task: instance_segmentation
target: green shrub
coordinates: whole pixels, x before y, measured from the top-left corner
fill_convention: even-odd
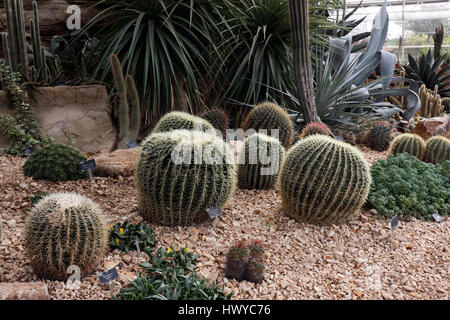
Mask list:
[[[99,206],[90,199],[78,194],[61,192],[49,195],[40,200],[32,209],[26,220],[25,229],[25,249],[33,269],[38,276],[46,279],[63,280],[68,278],[67,268],[72,265],[77,265],[83,274],[87,274],[94,268],[106,251],[108,244],[108,232],[104,216]]]
[[[136,240],[140,241],[139,242],[139,246],[140,250],[144,251],[152,251],[157,244],[157,240],[150,226],[147,224],[140,223],[136,225],[130,224],[128,221],[123,223],[118,223],[114,226],[110,225],[110,245],[111,249],[118,249],[127,252],[131,250],[137,250],[136,244]]]
[[[450,140],[442,136],[436,136],[427,140],[425,148],[424,161],[436,164],[437,163],[441,163],[446,160],[450,161]]]
[[[444,163],[436,165],[422,162],[415,157],[406,153],[396,156],[388,155],[387,160],[378,160],[371,168],[371,172],[373,180],[369,196],[369,202],[377,211],[381,216],[390,217],[396,215],[409,217],[410,216],[427,219],[431,219],[431,215],[437,212],[441,215],[447,215],[450,211],[450,161],[445,161]]]
[[[62,144],[51,144],[39,150],[35,151],[25,163],[23,167],[24,173],[26,176],[30,176],[35,179],[39,179],[51,181],[70,181],[85,178],[86,174],[80,170],[80,162],[87,160],[76,149]]]
[[[165,248],[161,247],[156,251],[154,255],[150,255],[150,261],[139,264],[145,269],[147,274],[144,277],[138,276],[136,280],[132,281],[128,287],[124,287],[119,291],[118,298],[122,300],[228,300],[232,298],[233,293],[226,295],[223,290],[223,287],[219,287],[215,282],[209,283],[208,280],[200,277],[195,270],[196,259],[197,255],[190,252],[187,247],[174,252],[171,248]]]
[[[280,173],[280,192],[285,213],[297,221],[318,224],[326,224],[343,222],[357,211],[366,201],[369,190],[371,179],[368,164],[363,155],[357,148],[324,135],[312,135],[296,143],[288,152]]]
[[[192,130],[205,131],[214,130],[214,127],[208,121],[204,119],[190,114],[185,112],[174,111],[166,114],[159,120],[152,132],[152,133],[165,132],[182,129],[188,130]]]

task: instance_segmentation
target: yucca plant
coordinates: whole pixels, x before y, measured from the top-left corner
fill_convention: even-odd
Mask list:
[[[450,97],[450,64],[449,64],[443,66],[443,62],[446,60],[447,52],[435,59],[430,49],[426,54],[422,54],[418,60],[415,60],[412,55],[408,54],[408,58],[409,64],[404,66],[403,66],[406,72],[406,77],[422,83],[430,90],[434,90],[435,86],[438,85],[438,94],[442,97],[440,98]]]

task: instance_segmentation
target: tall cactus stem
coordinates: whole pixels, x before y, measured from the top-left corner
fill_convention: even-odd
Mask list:
[[[139,96],[134,79],[131,75],[127,75],[126,79],[127,91],[130,98],[132,108],[131,113],[130,125],[129,132],[129,137],[130,141],[136,140],[138,136],[139,132],[140,122],[141,117]]]

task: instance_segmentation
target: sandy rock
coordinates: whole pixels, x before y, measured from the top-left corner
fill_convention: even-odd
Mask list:
[[[130,176],[133,174],[140,148],[134,148],[130,149],[118,149],[110,153],[104,153],[97,156],[96,159],[97,168],[95,172],[96,176],[113,177],[125,177]]]
[[[450,130],[450,116],[443,116],[445,117],[424,118],[420,120],[417,124],[414,129],[414,133],[415,133],[423,137],[425,140],[433,136],[439,135],[446,136]]]
[[[48,300],[49,298],[47,287],[45,283],[39,282],[32,282],[28,283],[0,283],[0,300]]]

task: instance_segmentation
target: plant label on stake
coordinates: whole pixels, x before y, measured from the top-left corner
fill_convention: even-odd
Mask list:
[[[439,223],[443,221],[443,217],[436,212],[437,213],[432,214],[432,218],[433,217],[435,221]]]
[[[138,146],[137,142],[135,139],[134,141],[130,141],[126,143],[126,144],[128,148],[128,149],[135,148]]]
[[[98,277],[101,284],[109,283],[107,284],[109,284],[110,293],[112,298],[114,298],[113,291],[113,285],[112,281],[118,279],[119,276],[117,271],[115,267],[111,269],[99,274]]]
[[[390,222],[391,226],[391,237],[393,236],[395,228],[397,227],[399,223],[398,216],[399,215],[395,215],[391,220]]]
[[[31,147],[26,147],[28,148],[25,148],[21,150],[22,154],[22,156],[27,157],[25,156],[31,155],[34,151],[35,150]]]
[[[137,248],[137,252],[140,256],[141,252],[140,249],[139,240],[137,237],[135,240],[136,248]]]
[[[88,171],[91,182],[92,182],[93,179],[92,174],[92,170],[96,168],[97,167],[96,164],[95,159],[91,159],[89,160],[85,160],[87,161],[80,162],[80,170],[83,171]]]
[[[211,219],[214,219],[213,223],[213,227],[215,230],[218,219],[218,215],[219,217],[222,213],[222,212],[219,207],[215,206],[215,207],[206,208],[206,210]]]

